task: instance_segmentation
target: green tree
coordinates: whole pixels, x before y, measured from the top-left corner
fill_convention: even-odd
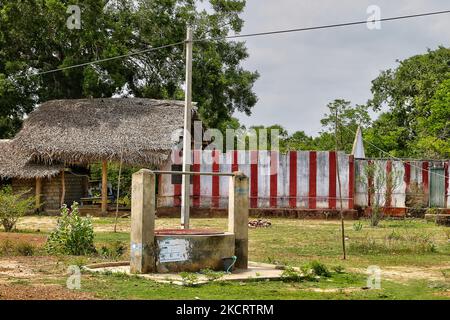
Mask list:
[[[336,139],[331,139],[332,135],[334,138],[336,123],[336,116],[337,118],[337,132],[338,148],[349,153],[351,152],[354,139],[358,126],[365,128],[370,124],[371,119],[367,111],[367,107],[359,105],[353,106],[352,107],[351,102],[341,99],[337,99],[327,105],[330,112],[325,114],[321,121],[323,130],[317,142],[320,142],[321,146],[325,147],[329,150],[335,148],[335,142],[331,145],[331,141]]]
[[[447,89],[441,87],[442,83],[450,78],[450,48],[440,47],[435,50],[430,50],[425,54],[417,55],[400,62],[396,69],[390,69],[382,72],[372,83],[373,98],[367,104],[377,112],[387,107],[388,111],[381,115],[375,122],[369,136],[374,143],[397,156],[426,156],[431,151],[427,148],[418,147],[418,142],[424,143],[433,137],[428,137],[428,125],[433,130],[439,130],[439,126],[433,126],[433,114],[438,114],[436,103],[440,99],[444,99],[443,95]],[[446,140],[440,138],[433,143],[435,155],[444,156],[446,152],[439,140]],[[443,91],[440,97],[435,96],[439,88]],[[435,131],[434,137],[438,136]]]
[[[241,30],[244,21],[239,17],[245,6],[245,0],[208,0],[212,10],[201,10],[196,0],[118,0],[114,1],[98,0],[81,0],[77,3],[81,9],[81,29],[68,30],[66,23],[68,16],[66,10],[71,1],[56,0],[26,1],[7,0],[0,2],[0,101],[1,109],[0,136],[10,136],[18,126],[13,125],[34,108],[38,103],[52,99],[71,99],[89,97],[108,97],[117,94],[163,99],[182,99],[184,78],[184,51],[183,44],[129,57],[37,76],[31,74],[148,49],[185,40],[186,26],[194,27],[194,38],[221,37]],[[222,121],[228,121],[235,110],[249,114],[257,99],[253,91],[253,84],[258,77],[258,73],[245,70],[240,63],[249,56],[244,43],[223,40],[195,41],[193,68],[193,100],[197,102],[200,114],[206,124],[217,128]]]
[[[314,143],[314,139],[310,136],[309,136],[303,131],[296,131],[286,139],[283,145],[285,147],[286,151],[305,150],[315,150],[316,148],[315,144]]]
[[[417,146],[421,153],[430,158],[450,158],[450,79],[446,80],[439,86],[429,104],[429,109],[430,113],[428,117],[419,117],[418,122],[418,139]]]

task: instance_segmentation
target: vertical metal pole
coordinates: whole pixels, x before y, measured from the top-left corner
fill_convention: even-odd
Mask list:
[[[190,166],[191,162],[191,115],[192,93],[192,55],[193,45],[192,41],[193,37],[192,33],[192,29],[188,27],[187,29],[186,48],[186,69],[185,108],[184,123],[183,146],[183,158],[182,171],[186,172],[191,170]],[[181,224],[184,229],[188,229],[189,227],[190,194],[190,175],[182,175],[181,213]]]
[[[346,260],[346,255],[345,234],[343,209],[342,188],[341,183],[339,168],[338,144],[338,139],[337,135],[338,129],[338,108],[336,105],[335,122],[335,138],[336,166],[336,170],[339,189],[340,209],[341,231],[342,243],[343,255],[343,259]]]

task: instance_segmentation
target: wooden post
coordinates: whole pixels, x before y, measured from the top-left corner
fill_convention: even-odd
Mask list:
[[[61,192],[60,207],[62,207],[64,205],[65,201],[65,194],[66,190],[65,181],[65,167],[61,172]]]
[[[36,177],[35,196],[35,207],[36,211],[40,211],[41,205],[42,184],[42,180],[40,177]]]
[[[142,169],[132,175],[131,215],[130,252],[130,272],[134,274],[139,273],[150,273],[156,271],[156,256],[157,252],[155,249],[155,210],[156,206],[155,185],[156,178],[154,173],[146,169]]]
[[[235,266],[240,269],[248,269],[248,227],[249,205],[249,179],[241,172],[235,172],[234,176],[230,178],[229,195],[228,231],[235,235],[235,255],[237,258]]]
[[[103,159],[102,166],[102,178],[101,203],[101,213],[106,215],[107,214],[108,202],[108,193],[107,182],[108,184],[107,175],[107,169],[108,171],[107,161]]]
[[[192,38],[193,40],[192,29],[188,27],[187,29],[186,48],[186,78],[184,122],[183,145],[183,156],[182,171],[186,172],[191,171],[190,165],[191,163],[191,115],[192,93],[192,55],[193,45]],[[190,175],[182,175],[181,214],[181,224],[185,229],[189,229],[190,199]]]

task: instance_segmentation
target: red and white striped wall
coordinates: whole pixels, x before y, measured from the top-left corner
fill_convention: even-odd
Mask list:
[[[409,192],[414,192],[414,188],[418,188],[424,192],[427,198],[429,192],[430,174],[430,168],[435,167],[444,167],[445,183],[445,207],[450,209],[450,192],[449,161],[411,161],[389,160],[375,160],[357,159],[355,162],[355,176],[357,177],[355,185],[355,205],[362,206],[370,206],[370,200],[368,194],[367,185],[374,182],[370,182],[365,181],[364,168],[368,162],[372,162],[377,161],[379,170],[385,170],[386,173],[391,172],[395,172],[394,176],[397,176],[397,182],[394,184],[395,188],[387,200],[385,194],[386,186],[381,187],[379,194],[380,203],[387,207],[396,208],[406,208],[406,194]]]
[[[293,151],[286,154],[267,151],[230,151],[225,153],[215,150],[203,150],[201,151],[193,151],[193,163],[192,170],[202,172],[228,172],[241,171],[249,177],[249,195],[251,208],[284,208],[319,209],[334,209],[340,207],[340,196],[336,163],[338,160],[340,177],[342,188],[342,208],[353,208],[354,202],[354,158],[341,152],[301,151]],[[193,207],[208,208],[226,208],[228,203],[229,177],[207,176],[194,176],[191,185],[191,203]],[[172,185],[170,175],[160,176],[158,205],[162,207],[181,206],[181,185]],[[171,165],[169,163],[163,170],[170,170]]]

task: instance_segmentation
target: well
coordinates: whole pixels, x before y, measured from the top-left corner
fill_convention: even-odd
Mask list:
[[[221,232],[220,233],[214,232],[210,233],[206,231],[202,233],[198,232],[171,232],[165,233],[157,230],[156,241],[158,256],[156,262],[156,272],[160,273],[190,271],[188,272],[195,272],[204,269],[223,270],[222,258],[231,257],[235,254],[234,251],[235,239],[234,234]],[[187,231],[185,230],[176,230],[179,231]]]
[[[230,177],[228,227],[228,231],[197,229],[177,229],[155,230],[155,215],[156,207],[155,184],[156,179],[155,172],[143,169],[132,175],[131,233],[130,273],[152,273],[197,272],[203,269],[224,270],[224,258],[236,257],[235,267],[247,270],[248,262],[248,178],[239,171]]]

